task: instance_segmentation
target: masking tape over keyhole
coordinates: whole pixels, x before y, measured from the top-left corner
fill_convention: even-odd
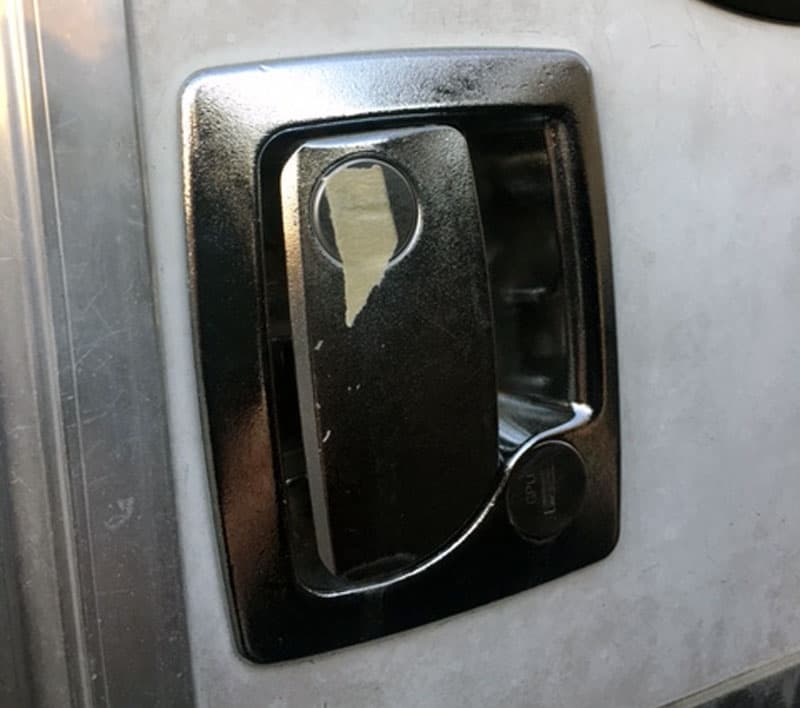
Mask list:
[[[381,284],[386,270],[392,262],[407,251],[418,229],[419,213],[416,197],[406,177],[398,170],[384,161],[360,157],[340,164],[320,180],[315,199],[315,230],[324,250],[342,267],[344,280],[345,324],[352,328],[358,315],[367,304],[371,292]]]

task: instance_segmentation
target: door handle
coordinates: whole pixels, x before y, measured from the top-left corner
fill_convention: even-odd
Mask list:
[[[424,126],[309,140],[295,150],[281,173],[282,208],[295,361],[306,467],[317,549],[325,567],[335,575],[370,579],[405,570],[446,544],[485,504],[497,483],[497,420],[491,310],[479,209],[466,140],[454,127]]]
[[[228,68],[201,73],[186,85],[183,103],[187,228],[207,438],[236,634],[243,654],[259,662],[306,655],[398,631],[523,590],[604,557],[615,545],[619,526],[619,435],[611,269],[598,137],[590,77],[584,61],[572,53],[546,50],[460,50],[346,56]]]

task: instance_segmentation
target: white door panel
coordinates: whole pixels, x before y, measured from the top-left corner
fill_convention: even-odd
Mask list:
[[[800,328],[796,324],[800,292],[800,30],[744,18],[692,0],[497,2],[428,0],[424,2],[161,2],[142,0],[131,4],[153,259],[158,281],[172,447],[183,548],[192,656],[198,702],[203,705],[350,706],[440,705],[651,706],[673,699],[800,648],[800,513],[800,440],[795,432],[800,398]],[[619,545],[608,559],[538,588],[432,625],[315,658],[263,668],[241,660],[233,646],[205,463],[192,347],[182,207],[178,104],[181,85],[191,73],[210,66],[326,53],[432,46],[566,47],[584,55],[593,72],[604,160],[616,295],[622,442],[622,527]]]

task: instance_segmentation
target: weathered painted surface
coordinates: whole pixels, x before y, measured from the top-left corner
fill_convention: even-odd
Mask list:
[[[800,513],[800,439],[796,431],[800,394],[800,328],[796,325],[800,301],[800,84],[797,80],[800,36],[795,28],[749,20],[692,0],[501,2],[478,0],[240,2],[141,0],[132,3],[153,246],[161,296],[160,303],[197,688],[206,705],[296,706],[495,705],[640,707],[662,704],[800,647]],[[580,51],[593,69],[605,163],[616,290],[622,419],[622,536],[616,551],[604,562],[494,605],[424,628],[307,661],[260,668],[238,660],[230,637],[203,452],[190,329],[182,216],[177,110],[180,85],[192,71],[219,64],[354,50],[454,45],[558,46]]]

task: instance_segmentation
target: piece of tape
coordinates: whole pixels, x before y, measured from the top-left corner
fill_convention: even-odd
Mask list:
[[[346,327],[352,327],[357,317],[367,303],[370,293],[382,282],[386,269],[398,245],[398,236],[383,171],[380,165],[343,169],[331,176],[326,185],[325,192],[329,207],[332,226],[344,273],[345,319]]]

